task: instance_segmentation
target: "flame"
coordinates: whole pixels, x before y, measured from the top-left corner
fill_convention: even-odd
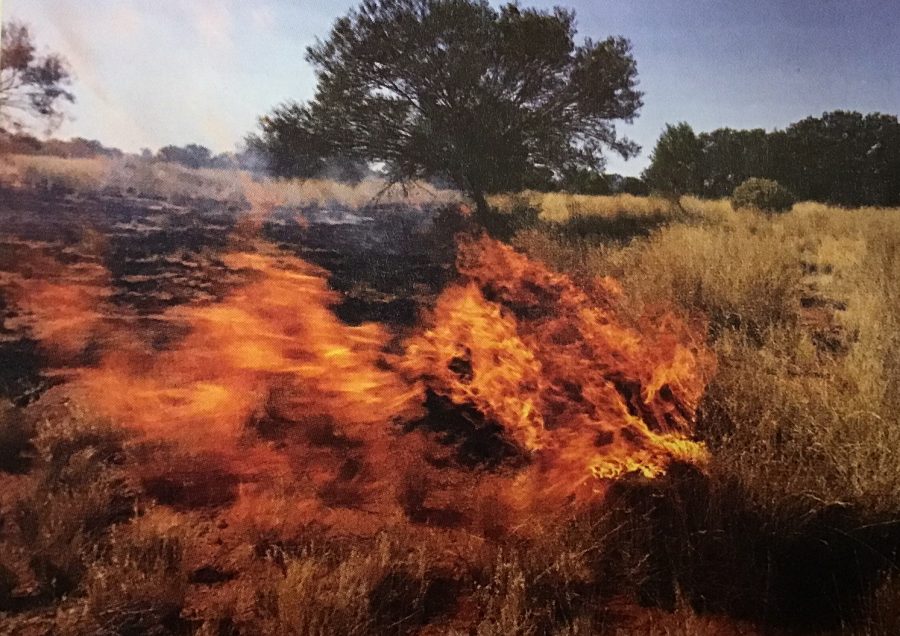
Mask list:
[[[172,310],[167,318],[189,326],[189,335],[169,351],[157,352],[135,345],[110,353],[98,367],[84,369],[76,386],[89,395],[89,402],[108,416],[153,437],[176,442],[196,452],[235,449],[246,453],[247,423],[263,417],[287,427],[323,417],[342,425],[344,432],[362,439],[378,440],[368,430],[391,419],[413,417],[419,412],[417,388],[409,386],[382,365],[382,350],[390,336],[377,324],[350,326],[341,323],[329,309],[339,296],[328,288],[322,271],[299,259],[260,251],[229,254],[224,259],[231,268],[246,272],[252,279],[218,303]]]
[[[10,244],[11,267],[0,275],[0,289],[16,310],[15,315],[4,319],[3,329],[12,332],[24,332],[39,341],[42,348],[51,358],[62,364],[77,364],[77,358],[95,337],[100,337],[106,315],[105,309],[111,295],[108,270],[100,263],[97,252],[102,248],[103,240],[93,231],[85,228],[80,242],[62,253],[50,256],[46,252],[48,245],[24,241]],[[77,263],[65,262],[74,255],[81,257]]]
[[[346,325],[331,310],[342,297],[329,288],[325,271],[256,238],[264,219],[281,203],[247,181],[244,185],[252,210],[238,225],[231,248],[221,259],[244,280],[221,300],[169,309],[163,317],[186,335],[160,349],[132,331],[102,320],[109,311],[109,274],[98,264],[54,268],[54,277],[17,283],[14,299],[47,346],[72,356],[92,339],[103,349],[98,361],[81,368],[67,388],[95,411],[139,433],[142,440],[161,444],[164,459],[146,459],[137,469],[148,484],[206,481],[229,492],[232,515],[246,522],[281,524],[287,517],[358,530],[375,518],[381,523],[439,519],[443,523],[475,523],[477,506],[489,506],[495,521],[507,514],[532,514],[600,501],[609,483],[633,472],[651,479],[665,472],[673,460],[703,464],[707,451],[691,437],[694,415],[714,363],[698,334],[703,332],[664,312],[632,325],[620,312],[623,292],[612,279],[599,279],[586,289],[486,236],[460,240],[457,266],[461,278],[442,292],[418,329],[401,340],[379,324]],[[451,459],[448,442],[416,423],[440,416],[425,408],[432,394],[463,412],[471,408],[481,416],[475,427],[493,427],[519,458],[482,472]]]
[[[673,460],[701,463],[705,460],[704,446],[689,439],[694,413],[714,361],[702,346],[689,338],[689,329],[670,315],[639,330],[627,326],[614,310],[619,290],[610,281],[598,281],[593,299],[566,276],[553,273],[501,243],[484,237],[461,244],[458,267],[467,280],[443,292],[430,319],[431,327],[409,341],[402,366],[412,377],[421,377],[432,390],[458,404],[472,404],[489,419],[500,424],[508,437],[531,461],[531,467],[519,481],[518,496],[521,506],[567,500],[589,501],[602,492],[607,482],[632,472],[651,478],[662,474]]]

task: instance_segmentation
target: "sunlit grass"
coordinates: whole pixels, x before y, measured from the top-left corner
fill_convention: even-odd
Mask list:
[[[68,159],[50,156],[12,155],[0,160],[0,183],[23,187],[54,188],[79,192],[104,192],[124,195],[158,197],[167,199],[202,198],[240,205],[244,201],[245,183],[253,180],[267,197],[281,205],[294,206],[335,204],[358,207],[379,203],[403,203],[413,205],[460,202],[462,197],[455,191],[436,189],[424,183],[390,186],[382,180],[367,179],[355,184],[348,184],[326,179],[280,180],[259,177],[244,171],[220,169],[189,169],[178,164],[134,158],[90,158]]]

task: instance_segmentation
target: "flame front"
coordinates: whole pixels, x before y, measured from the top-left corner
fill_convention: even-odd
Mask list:
[[[630,473],[656,478],[674,461],[703,463],[706,450],[690,438],[695,412],[714,363],[697,330],[668,313],[631,325],[620,316],[621,293],[614,281],[600,280],[588,291],[489,237],[460,240],[458,260],[459,280],[441,293],[421,326],[399,343],[385,327],[373,323],[351,326],[340,321],[330,309],[341,297],[328,287],[326,272],[253,237],[279,202],[266,200],[237,228],[233,250],[221,259],[245,280],[219,301],[170,309],[163,318],[184,336],[165,346],[153,346],[124,326],[128,320],[105,320],[118,310],[109,303],[109,277],[91,269],[90,285],[60,287],[58,266],[52,281],[29,280],[13,298],[33,322],[32,333],[69,358],[89,341],[102,351],[93,364],[82,367],[67,389],[95,410],[167,449],[172,461],[146,461],[140,469],[146,481],[209,469],[243,483],[233,513],[245,517],[279,508],[264,494],[276,484],[292,498],[292,516],[349,527],[348,511],[364,508],[369,519],[409,520],[440,505],[471,521],[479,497],[498,498],[513,512],[557,511],[600,500],[608,483]],[[461,440],[444,438],[415,423],[442,416],[425,408],[431,394],[455,408],[479,413],[479,426],[492,427],[519,458],[506,463],[502,458],[486,471],[434,456]],[[67,306],[66,315],[37,308]]]
[[[598,283],[593,299],[565,276],[556,274],[495,240],[483,238],[462,243],[458,266],[466,281],[447,289],[438,300],[427,330],[409,341],[402,367],[413,377],[421,377],[432,390],[458,404],[472,404],[489,419],[500,424],[507,435],[532,462],[517,482],[517,496],[523,506],[573,500],[590,501],[600,494],[609,481],[634,471],[650,478],[660,475],[673,460],[702,464],[706,455],[703,446],[689,439],[695,411],[714,361],[686,325],[669,315],[654,324],[647,322],[641,331],[625,326],[615,311],[617,291],[614,285]]]

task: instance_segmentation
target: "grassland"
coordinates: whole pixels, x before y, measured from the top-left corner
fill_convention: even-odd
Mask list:
[[[101,192],[109,194],[163,198],[172,201],[187,199],[206,199],[237,204],[244,202],[247,181],[255,181],[259,195],[285,206],[317,205],[331,202],[352,206],[360,206],[375,202],[455,202],[460,200],[458,193],[446,190],[436,190],[423,183],[389,187],[382,180],[368,179],[355,184],[346,184],[324,179],[312,179],[295,181],[259,179],[244,171],[213,169],[190,169],[174,163],[128,158],[113,159],[103,158],[68,159],[50,156],[22,155],[0,156],[0,182],[13,186],[75,192]]]
[[[541,529],[538,539],[456,537],[451,553],[438,535],[386,533],[366,540],[326,538],[308,531],[287,544],[263,535],[240,537],[198,512],[172,510],[149,501],[125,470],[128,450],[118,429],[68,405],[48,405],[39,410],[6,408],[0,417],[0,467],[5,485],[0,503],[9,516],[0,553],[0,619],[19,633],[85,633],[499,634],[740,634],[812,632],[885,635],[900,631],[900,586],[895,582],[900,525],[900,209],[840,209],[806,202],[779,216],[733,210],[728,201],[685,200],[679,210],[663,199],[526,193],[492,198],[497,211],[494,230],[520,250],[582,280],[611,275],[622,284],[632,319],[667,308],[703,324],[719,365],[702,407],[696,431],[712,450],[706,473],[685,470],[653,482],[628,484],[613,490],[603,508]],[[166,165],[9,157],[4,170],[6,182],[25,187],[120,191],[165,197],[196,196],[235,201],[241,196],[232,174],[188,170]],[[381,186],[270,182],[267,191],[280,200],[366,202]],[[222,535],[241,577],[225,568],[202,570],[203,552],[212,535]],[[203,584],[202,577],[223,577],[221,587]],[[23,588],[37,590],[22,602]]]

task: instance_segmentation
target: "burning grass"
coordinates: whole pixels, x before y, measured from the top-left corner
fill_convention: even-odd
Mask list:
[[[245,184],[241,194],[254,208],[219,255],[237,280],[223,296],[167,310],[165,318],[178,335],[160,345],[122,321],[102,271],[72,268],[70,317],[28,300],[70,275],[66,263],[49,261],[16,283],[17,296],[49,355],[67,366],[66,383],[26,410],[9,409],[1,416],[3,511],[21,511],[1,528],[0,595],[9,619],[82,633],[143,631],[158,626],[170,633],[750,634],[781,626],[808,629],[852,625],[853,633],[891,634],[897,592],[890,576],[900,542],[898,404],[900,341],[896,210],[844,211],[806,204],[777,219],[735,212],[724,202],[685,201],[683,211],[655,199],[528,194],[513,201],[498,226],[517,249],[481,235],[460,240],[456,276],[414,324],[397,330],[375,323],[348,325],[334,316],[340,297],[326,282],[326,272],[256,236],[266,216],[293,196],[295,184]],[[73,397],[87,409],[54,406]]]
[[[96,478],[86,476],[61,494],[39,484],[18,494],[16,506],[40,511],[20,518],[26,574],[42,581],[32,599],[74,593],[85,599],[82,629],[138,630],[156,622],[177,630],[185,619],[205,625],[224,620],[288,631],[412,632],[440,620],[489,634],[509,629],[545,633],[590,612],[585,599],[606,595],[594,567],[594,542],[579,555],[524,555],[598,512],[611,485],[624,478],[660,479],[673,464],[705,464],[706,452],[691,436],[696,408],[713,366],[694,326],[661,309],[632,322],[620,316],[621,290],[609,279],[583,288],[486,236],[461,239],[457,280],[442,292],[421,325],[399,334],[373,323],[346,325],[332,311],[340,296],[328,288],[325,272],[255,236],[264,220],[287,196],[245,182],[252,212],[237,228],[221,260],[242,280],[219,300],[173,308],[163,318],[183,335],[161,346],[141,339],[111,300],[104,276],[75,276],[73,291],[90,302],[68,303],[64,321],[31,293],[78,272],[78,266],[56,261],[15,281],[13,301],[50,358],[68,366],[67,381],[41,401],[74,399],[130,437],[107,456],[106,438],[79,427],[65,459],[39,434],[35,442],[45,474],[95,458]],[[152,502],[174,512],[178,539],[145,536]],[[249,615],[216,616],[215,604],[196,587],[222,584],[224,598],[250,605]],[[219,539],[193,535],[190,528],[209,523]],[[247,588],[261,581],[271,581],[250,604]],[[132,503],[130,514],[119,509],[119,485]],[[572,588],[559,600],[559,573]],[[457,552],[461,540],[472,544],[473,554]],[[156,589],[167,576],[176,579],[170,589]]]

